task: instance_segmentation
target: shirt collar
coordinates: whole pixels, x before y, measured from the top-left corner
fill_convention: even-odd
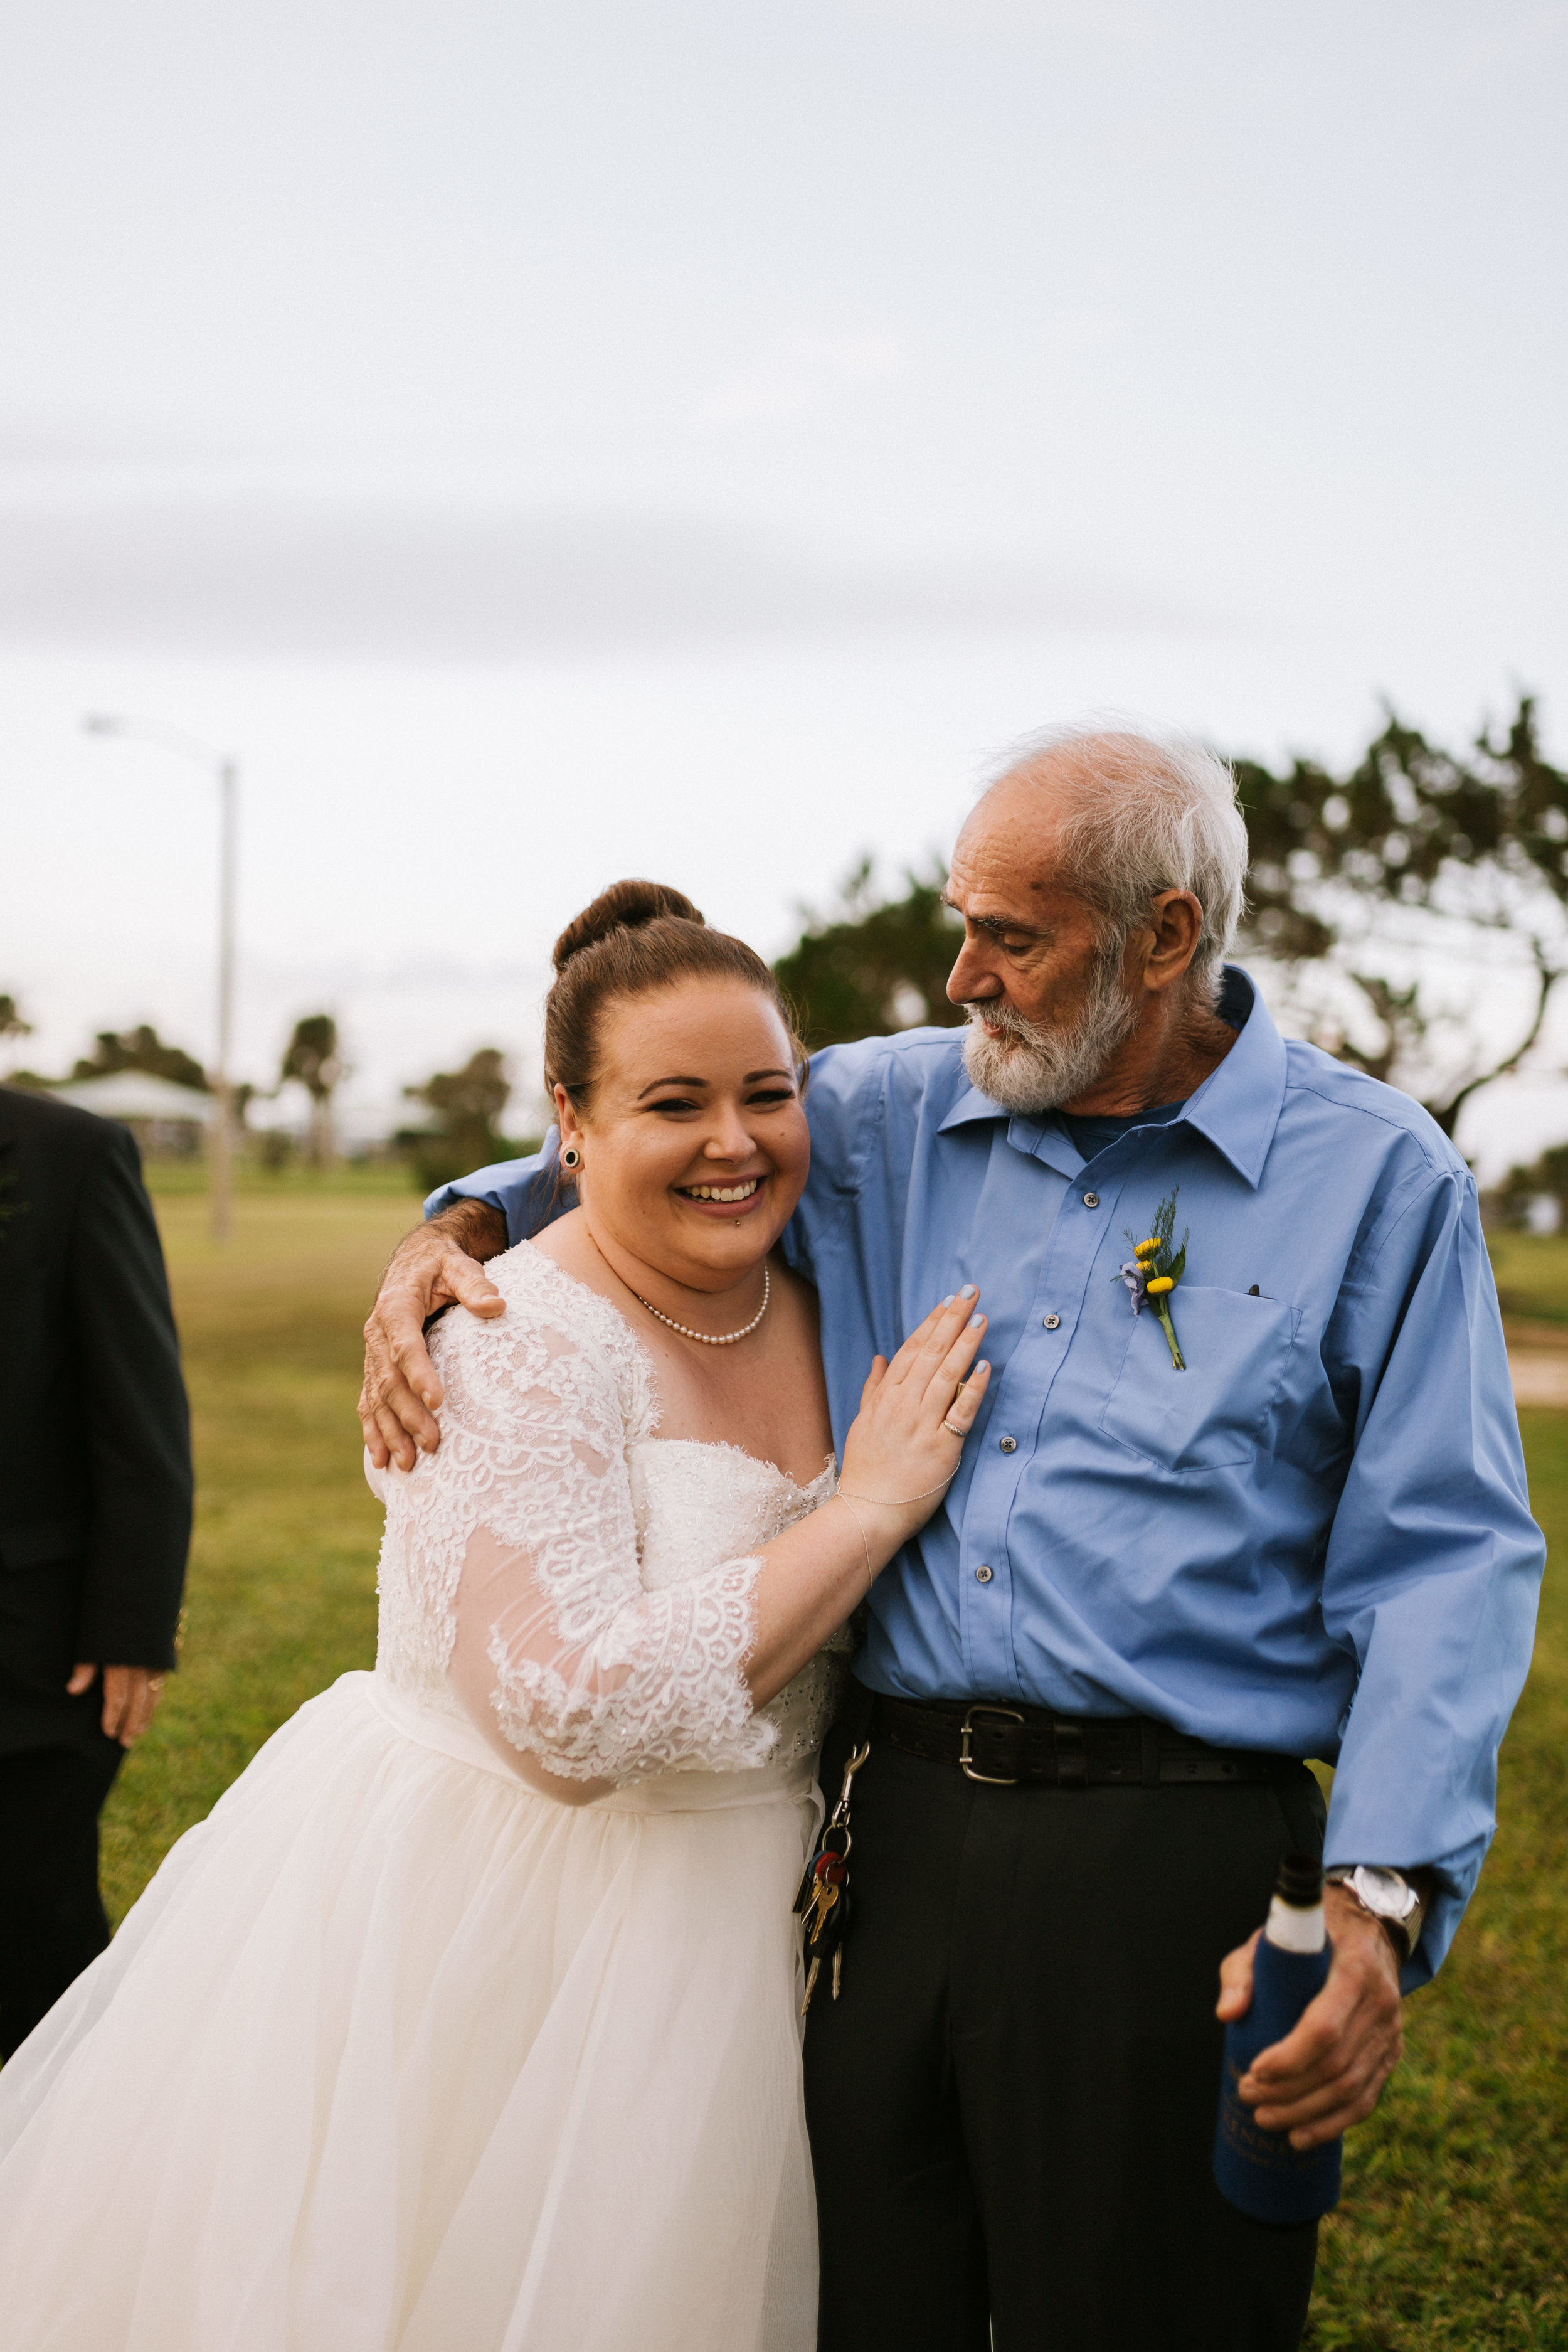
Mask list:
[[[1244,1016],[1236,1042],[1221,1064],[1194,1093],[1172,1129],[1187,1125],[1204,1136],[1255,1190],[1260,1181],[1282,1105],[1286,1075],[1285,1045],[1251,978],[1239,967],[1227,965],[1224,971],[1222,999],[1228,1012]],[[1046,1137],[1060,1143],[1060,1130],[1031,1118],[1015,1118],[976,1088],[968,1085],[939,1125],[939,1134],[978,1121],[1009,1119],[1009,1139],[1037,1157]]]
[[[961,1093],[953,1107],[940,1122],[937,1132],[943,1133],[977,1121],[1003,1119],[1011,1116],[969,1084]]]
[[[1225,985],[1239,1011],[1245,1003],[1251,1007],[1231,1052],[1188,1100],[1185,1121],[1205,1136],[1254,1190],[1260,1182],[1283,1104],[1287,1072],[1286,1047],[1256,985],[1240,967],[1225,967]]]

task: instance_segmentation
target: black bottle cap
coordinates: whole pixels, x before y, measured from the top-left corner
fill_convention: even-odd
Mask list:
[[[1323,1898],[1323,1872],[1321,1857],[1311,1853],[1296,1853],[1285,1856],[1280,1867],[1275,1891],[1278,1898],[1293,1907],[1310,1908],[1321,1904]]]

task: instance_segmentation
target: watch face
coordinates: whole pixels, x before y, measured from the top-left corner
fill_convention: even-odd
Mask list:
[[[1363,1864],[1353,1874],[1352,1885],[1368,1908],[1382,1917],[1402,1920],[1417,1906],[1418,1899],[1414,1889],[1395,1871]]]

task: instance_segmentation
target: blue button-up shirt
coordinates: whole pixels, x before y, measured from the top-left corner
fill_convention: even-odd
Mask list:
[[[1325,1859],[1438,1868],[1439,1891],[1406,1983],[1428,1976],[1448,1944],[1493,1831],[1497,1749],[1528,1665],[1544,1543],[1531,1519],[1500,1317],[1470,1171],[1414,1101],[1279,1032],[1243,973],[1229,972],[1227,1006],[1244,1025],[1227,1058],[1166,1124],[1133,1126],[1086,1164],[1052,1117],[1009,1116],[967,1083],[959,1031],[920,1029],[819,1053],[806,1098],[814,1150],[808,1189],[783,1240],[789,1259],[817,1285],[834,1437],[841,1448],[873,1353],[890,1354],[939,1297],[973,1281],[989,1317],[990,1388],[945,1505],[873,1586],[859,1675],[875,1690],[919,1698],[1009,1697],[1072,1715],[1149,1714],[1207,1741],[1336,1761]],[[1177,1187],[1176,1238],[1187,1229],[1186,1268],[1170,1306],[1186,1370],[1177,1372],[1154,1313],[1136,1315],[1116,1269]],[[427,1213],[467,1194],[502,1209],[513,1239],[532,1230],[554,1139],[538,1158],[482,1171],[432,1197]]]

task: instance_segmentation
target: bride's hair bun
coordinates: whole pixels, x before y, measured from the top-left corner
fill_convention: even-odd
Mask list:
[[[556,940],[552,952],[553,966],[558,975],[572,958],[620,929],[632,931],[663,918],[674,918],[703,927],[705,919],[700,910],[681,891],[643,879],[629,878],[617,882],[601,893],[568,925]]]
[[[765,996],[778,1012],[790,1040],[790,1053],[803,1072],[804,1054],[796,1038],[791,1009],[768,965],[746,942],[706,926],[701,911],[682,892],[644,879],[631,878],[612,884],[565,928],[552,950],[556,977],[545,1001],[544,1073],[548,1090],[562,1086],[580,1115],[586,1114],[593,1090],[602,1015],[612,1003],[672,988],[694,979],[741,983]]]

